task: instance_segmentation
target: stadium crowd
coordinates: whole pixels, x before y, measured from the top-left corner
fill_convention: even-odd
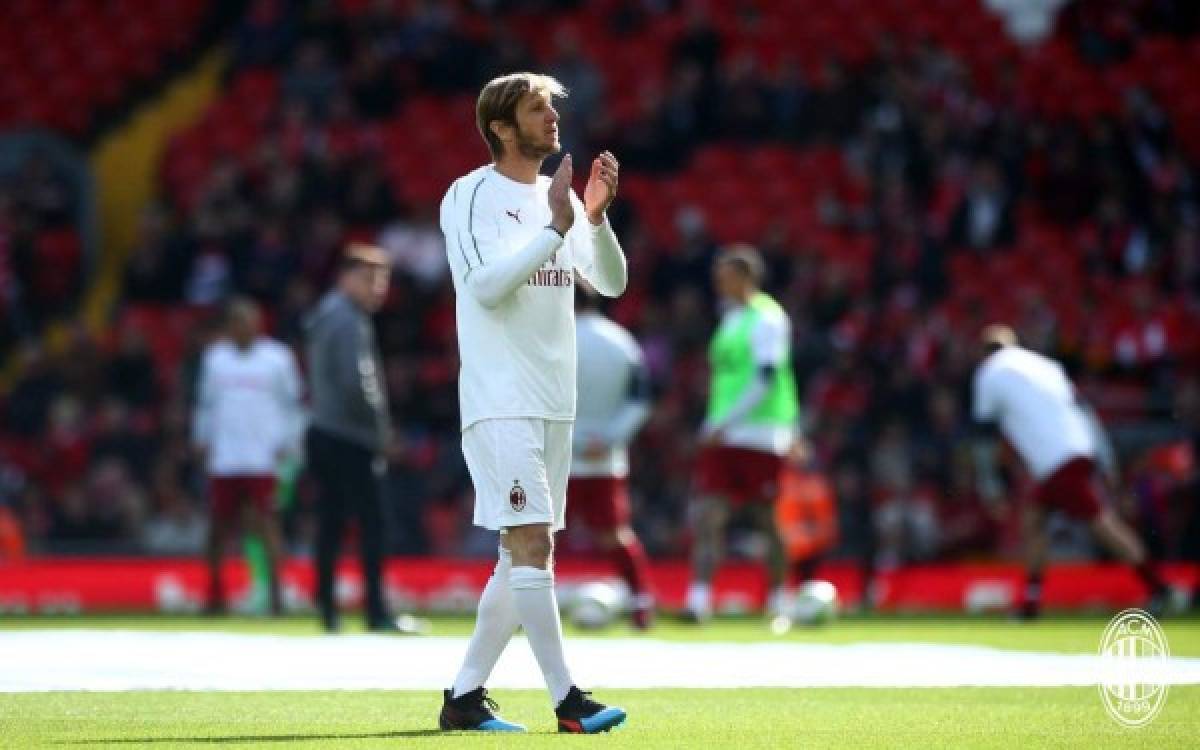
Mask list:
[[[782,210],[754,237],[770,263],[767,287],[789,308],[812,463],[831,478],[840,505],[840,555],[872,558],[880,565],[1013,554],[1017,519],[979,498],[968,441],[972,335],[1000,309],[1033,347],[1060,357],[1103,415],[1116,425],[1177,419],[1172,446],[1128,442],[1125,508],[1162,555],[1200,558],[1200,524],[1191,458],[1200,444],[1200,170],[1161,101],[1145,86],[1125,88],[1119,112],[1083,118],[1046,118],[1031,104],[1014,65],[1002,63],[985,83],[957,52],[934,40],[878,35],[862,60],[827,58],[814,70],[784,56],[776,65],[730,50],[723,31],[697,6],[633,0],[613,4],[605,34],[617,38],[668,15],[682,24],[657,79],[635,95],[636,109],[624,122],[611,117],[609,68],[569,31],[556,35],[547,57],[538,56],[500,17],[569,7],[568,3],[484,1],[463,15],[438,2],[370,2],[353,14],[334,3],[258,1],[232,33],[231,84],[265,70],[279,72],[278,101],[267,104],[264,132],[241,159],[231,154],[205,164],[194,191],[173,191],[164,175],[164,200],[144,210],[122,287],[127,311],[184,306],[193,322],[176,330],[175,356],[162,357],[152,327],[124,324],[104,339],[77,324],[57,350],[26,340],[2,410],[0,497],[38,549],[78,549],[93,542],[157,552],[198,552],[204,539],[204,490],[187,435],[196,358],[214,335],[216,306],[234,290],[250,294],[269,310],[273,334],[298,347],[302,320],[347,239],[376,238],[396,259],[395,288],[377,321],[397,436],[389,457],[390,549],[396,553],[480,554],[491,544],[470,526],[470,486],[458,444],[453,295],[432,203],[412,200],[372,150],[338,148],[341,137],[392,117],[411,96],[470,94],[492,74],[542,66],[566,84],[564,148],[580,155],[611,148],[629,174],[650,178],[679,174],[700,154],[768,147],[837,154],[851,188],[820,190],[814,207],[820,232],[867,249],[861,263],[831,262]],[[654,231],[640,201],[619,199],[612,220],[630,257],[631,292],[610,311],[641,340],[656,384],[656,406],[632,456],[636,524],[649,551],[658,557],[686,554],[690,468],[706,385],[705,349],[716,319],[709,269],[719,246],[714,212],[685,202],[670,207],[670,234]],[[1119,24],[1079,6],[1056,32],[1090,66],[1110,65],[1162,30],[1130,4]],[[309,551],[313,524],[303,485],[286,525],[293,552]],[[1026,267],[1031,247],[1035,261],[1065,274],[1040,283],[993,269]],[[11,196],[38,194],[24,188],[0,194],[0,223],[10,224]],[[1083,552],[1065,525],[1057,549],[1065,555]],[[1171,28],[1194,41],[1195,20]],[[742,23],[755,24],[755,3],[745,3]],[[410,122],[410,128],[441,128],[440,122]],[[481,143],[460,144],[484,160]]]
[[[70,312],[83,287],[83,251],[76,223],[80,198],[65,175],[59,173],[52,159],[35,149],[24,158],[7,165],[0,175],[0,347],[7,351],[19,340],[29,337],[45,322]]]

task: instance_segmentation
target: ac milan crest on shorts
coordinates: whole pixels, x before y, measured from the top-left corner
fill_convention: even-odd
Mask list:
[[[520,485],[519,480],[514,480],[513,486],[509,493],[509,502],[514,511],[519,512],[523,511],[526,506],[527,498],[525,491]]]
[[[507,527],[546,523],[556,531],[564,526],[566,491],[571,455],[572,423],[532,418],[484,419],[468,427],[462,434],[462,448],[475,491],[474,524],[488,529],[499,530]]]

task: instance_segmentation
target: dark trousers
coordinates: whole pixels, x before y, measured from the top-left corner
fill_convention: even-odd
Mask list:
[[[385,621],[388,617],[382,593],[383,523],[381,481],[373,466],[375,454],[361,445],[312,427],[307,434],[307,453],[310,470],[318,488],[317,595],[321,616],[327,626],[335,626],[338,618],[334,587],[335,570],[347,521],[352,517],[357,518],[363,575],[365,580],[365,612],[369,625]]]

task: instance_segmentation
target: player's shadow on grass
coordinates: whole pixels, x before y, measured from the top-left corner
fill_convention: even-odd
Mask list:
[[[436,729],[410,730],[368,733],[255,735],[182,737],[178,736],[143,737],[129,737],[106,739],[94,739],[63,742],[58,744],[97,746],[102,745],[135,745],[184,742],[217,744],[266,742],[291,742],[329,740],[336,741],[370,739],[394,739],[444,736],[449,733]]]

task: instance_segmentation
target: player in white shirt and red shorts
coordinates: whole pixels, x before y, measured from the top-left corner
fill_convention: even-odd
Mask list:
[[[1017,336],[1007,325],[990,325],[980,335],[985,356],[975,373],[973,387],[973,417],[978,423],[994,423],[1022,459],[1037,484],[1025,531],[1028,578],[1018,615],[1028,619],[1039,615],[1043,573],[1048,543],[1043,530],[1046,512],[1057,510],[1088,525],[1096,538],[1117,558],[1133,566],[1150,593],[1150,608],[1161,613],[1167,604],[1169,591],[1149,559],[1145,547],[1134,531],[1106,503],[1098,471],[1098,437],[1065,372],[1059,363],[1018,345]]]
[[[211,505],[211,523],[208,547],[209,585],[207,610],[218,614],[227,608],[220,566],[226,548],[244,519],[263,542],[269,562],[268,586],[270,611],[277,615],[282,609],[278,571],[282,542],[274,507],[277,471],[283,462],[298,452],[304,425],[301,378],[293,354],[286,345],[260,334],[261,322],[257,306],[247,299],[231,301],[226,312],[228,336],[214,343],[205,351],[199,375],[193,423],[193,442],[204,455],[207,467]]]
[[[438,725],[447,730],[524,731],[524,727],[499,718],[483,686],[518,625],[523,628],[547,683],[561,732],[604,732],[625,720],[625,711],[597,703],[575,685],[565,664],[552,565],[553,533],[563,527],[576,405],[576,361],[574,303],[576,272],[603,296],[621,295],[627,283],[626,259],[604,213],[616,194],[618,163],[608,151],[593,159],[582,202],[571,190],[572,160],[566,154],[552,179],[538,175],[545,159],[561,150],[554,99],[566,95],[562,85],[547,75],[515,73],[492,80],[480,91],[475,120],[494,161],[453,182],[443,199],[440,221],[456,294],[457,331],[461,365],[459,385],[463,452],[475,489],[474,524],[500,533],[499,561],[480,598],[475,629],[462,667],[445,697]]]
[[[581,288],[576,315],[578,403],[574,434],[574,453],[568,490],[567,520],[574,526],[578,522],[592,533],[598,546],[608,552],[634,598],[631,614],[634,626],[643,631],[652,624],[654,602],[647,556],[632,527],[627,479],[629,472],[629,444],[650,414],[649,380],[640,346],[629,332],[602,314],[594,296]]]

